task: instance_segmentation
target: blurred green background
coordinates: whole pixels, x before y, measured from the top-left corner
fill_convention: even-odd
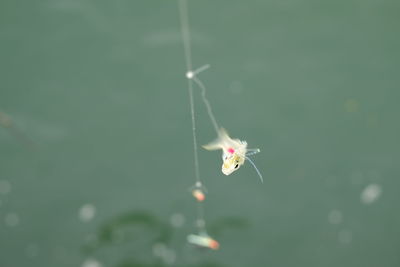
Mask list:
[[[234,136],[248,141],[250,147],[260,147],[262,152],[254,158],[266,181],[261,185],[254,170],[247,164],[229,177],[220,173],[221,157],[219,152],[200,151],[200,172],[209,191],[205,205],[208,230],[222,245],[219,251],[198,250],[186,243],[186,235],[194,231],[195,203],[188,190],[194,181],[192,137],[177,1],[81,0],[1,0],[0,5],[0,159],[0,267],[39,266],[126,267],[145,266],[400,266],[399,153],[400,15],[400,2],[395,0],[352,0],[322,1],[312,0],[230,1],[194,0],[189,2],[193,57],[195,68],[208,63],[213,67],[201,75],[218,121]],[[199,144],[207,143],[216,137],[196,87],[195,93]]]

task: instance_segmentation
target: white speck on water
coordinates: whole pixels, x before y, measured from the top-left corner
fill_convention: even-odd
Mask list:
[[[26,248],[26,255],[31,258],[36,257],[38,255],[39,249],[38,245],[31,243],[33,244],[29,244]]]
[[[194,77],[194,73],[192,71],[188,71],[186,74],[186,76],[188,79],[192,79]]]
[[[338,235],[339,242],[340,242],[344,244],[348,244],[352,242],[352,232],[349,230],[341,230]]]
[[[87,259],[83,262],[82,267],[102,267],[102,264],[98,261],[96,259],[90,258],[88,259]]]
[[[96,209],[94,205],[92,204],[85,204],[80,208],[79,212],[79,216],[80,220],[84,222],[88,222],[90,221],[94,218],[96,211]]]
[[[178,213],[174,213],[176,214],[172,214],[170,218],[170,222],[173,227],[178,228],[182,226],[185,222],[185,218],[182,214]]]
[[[366,204],[370,204],[376,201],[380,196],[382,192],[381,186],[377,184],[370,184],[365,188],[361,194],[361,196],[360,198],[362,203]]]
[[[6,195],[7,194],[11,192],[11,184],[6,180],[0,180],[0,194]]]
[[[13,213],[8,213],[7,215],[6,213],[5,220],[5,224],[8,226],[13,227],[18,225],[20,221],[20,219],[18,215],[19,214]]]
[[[343,216],[341,211],[337,210],[333,210],[329,212],[328,219],[329,223],[334,224],[340,224],[343,220]]]

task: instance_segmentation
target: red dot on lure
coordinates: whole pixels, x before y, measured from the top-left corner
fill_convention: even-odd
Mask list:
[[[231,154],[232,154],[236,151],[232,148],[228,148],[228,152]]]

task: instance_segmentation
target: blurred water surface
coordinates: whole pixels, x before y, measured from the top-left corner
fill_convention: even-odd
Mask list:
[[[0,201],[0,265],[5,267],[22,266],[58,267],[141,266],[400,266],[399,202],[400,116],[399,98],[400,68],[399,1],[388,0],[286,1],[189,1],[193,56],[195,67],[209,63],[212,67],[201,75],[218,121],[235,137],[247,140],[250,147],[260,147],[262,152],[254,158],[264,176],[265,182],[261,185],[254,170],[248,164],[227,178],[220,171],[221,160],[218,152],[200,151],[200,172],[209,191],[205,205],[209,232],[215,235],[221,245],[220,251],[199,251],[187,244],[184,238],[194,230],[195,204],[187,189],[194,183],[190,116],[176,1],[35,0],[31,1],[2,0],[0,4]],[[195,93],[199,143],[204,144],[216,137],[197,90]]]

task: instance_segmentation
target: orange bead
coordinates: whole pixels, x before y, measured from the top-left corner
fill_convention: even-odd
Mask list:
[[[205,195],[201,190],[197,189],[196,189],[192,191],[193,196],[195,197],[197,201],[201,202],[205,200]]]
[[[209,247],[214,250],[217,250],[219,248],[219,244],[216,240],[210,239],[209,243]]]

